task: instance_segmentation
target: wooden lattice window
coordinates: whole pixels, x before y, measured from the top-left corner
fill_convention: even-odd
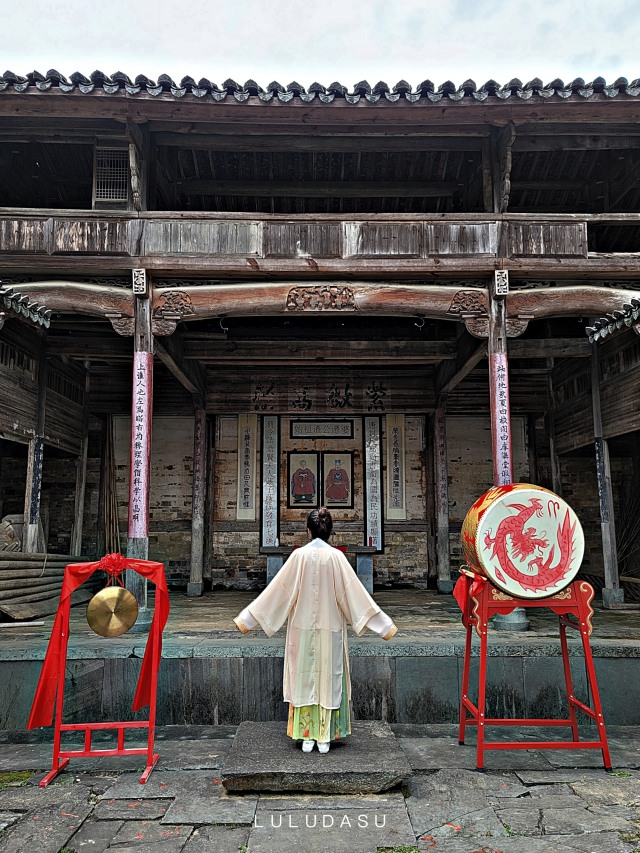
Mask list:
[[[129,170],[129,153],[127,148],[119,148],[97,147],[95,157],[94,186],[94,203],[101,206],[106,205],[127,203],[129,198],[130,175]]]

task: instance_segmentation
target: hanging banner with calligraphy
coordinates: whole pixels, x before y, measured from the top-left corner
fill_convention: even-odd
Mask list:
[[[405,465],[405,420],[404,415],[395,415],[387,414],[386,419],[387,490],[387,520],[406,520]]]
[[[133,392],[131,434],[128,533],[129,538],[144,538],[148,536],[149,522],[149,494],[151,439],[153,369],[153,355],[148,352],[139,351],[134,353],[133,372]]]
[[[308,438],[312,439],[323,438],[343,438],[352,439],[354,433],[353,420],[292,420],[290,422],[290,438]]]
[[[379,417],[364,417],[364,437],[365,521],[365,546],[375,547],[380,552],[383,548],[383,519],[382,496],[381,447],[381,429]]]
[[[236,519],[254,521],[256,517],[255,498],[256,446],[257,426],[257,415],[252,414],[238,416],[237,452],[238,460],[237,487],[237,500]]]
[[[262,474],[261,493],[261,530],[260,541],[261,547],[276,547],[279,543],[279,417],[275,415],[264,415],[262,421],[261,470]]]
[[[512,448],[507,357],[506,353],[492,353],[489,358],[490,372],[490,395],[492,430],[494,485],[503,485],[511,483],[513,479]]]

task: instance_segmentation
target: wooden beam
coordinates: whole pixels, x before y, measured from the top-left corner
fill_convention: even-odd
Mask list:
[[[368,134],[364,136],[350,136],[343,133],[327,135],[300,134],[293,129],[288,134],[239,135],[237,126],[225,129],[215,125],[208,129],[197,126],[197,133],[193,129],[193,125],[189,125],[181,132],[172,131],[155,133],[153,138],[158,146],[177,147],[186,149],[231,152],[330,152],[334,153],[440,151],[479,151],[482,143],[481,137],[475,138],[451,136],[399,135]]]
[[[346,181],[297,181],[291,182],[269,181],[230,181],[190,180],[177,183],[178,192],[188,195],[256,197],[333,198],[338,196],[348,198],[383,198],[397,196],[422,198],[451,196],[463,185],[451,182],[392,182],[388,181],[370,182]]]
[[[198,369],[198,363],[194,361],[186,363],[183,358],[181,341],[175,334],[169,337],[163,337],[162,342],[155,337],[154,344],[154,353],[187,391],[192,394],[202,408],[206,394],[205,387],[206,385],[202,371]]]

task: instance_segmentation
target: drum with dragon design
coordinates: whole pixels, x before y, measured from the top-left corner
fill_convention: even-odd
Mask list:
[[[515,483],[491,488],[475,502],[466,515],[462,528],[462,546],[466,562],[472,570],[485,576],[500,589],[513,596],[525,599],[537,599],[554,595],[568,585],[574,578],[580,568],[584,551],[584,538],[581,526],[575,513],[561,497],[539,486],[522,483]]]

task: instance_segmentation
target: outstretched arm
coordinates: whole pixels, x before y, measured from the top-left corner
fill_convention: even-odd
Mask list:
[[[258,622],[252,614],[249,607],[247,607],[233,620],[237,627],[243,634],[247,633],[258,625]]]
[[[388,615],[382,611],[379,611],[368,620],[365,627],[376,633],[385,640],[389,640],[396,634],[397,630],[396,626]]]

